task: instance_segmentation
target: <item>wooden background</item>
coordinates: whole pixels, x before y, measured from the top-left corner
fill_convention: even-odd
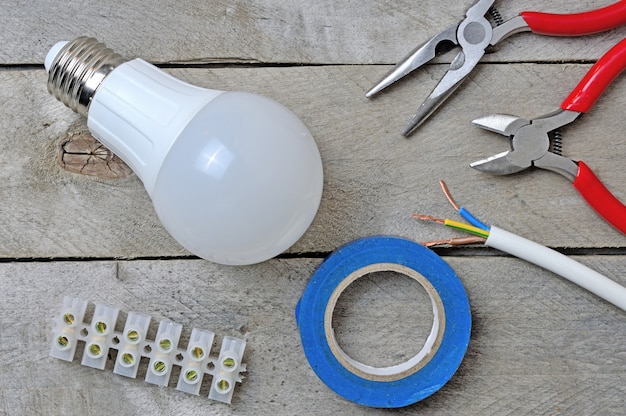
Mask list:
[[[355,238],[384,234],[422,241],[459,236],[453,231],[412,220],[411,212],[455,217],[436,181],[445,179],[458,201],[486,221],[558,250],[626,285],[626,238],[597,217],[563,176],[535,169],[507,177],[488,176],[468,168],[470,162],[507,149],[505,140],[470,125],[472,119],[496,112],[534,117],[554,110],[597,59],[624,36],[624,28],[581,38],[553,38],[524,33],[508,39],[487,56],[450,100],[408,140],[399,137],[403,126],[445,72],[453,55],[447,54],[372,100],[363,94],[411,49],[461,18],[471,2],[447,1],[281,1],[277,0],[173,1],[88,0],[79,2],[0,0],[0,414],[16,415],[323,414],[410,414],[491,415],[624,414],[626,389],[626,313],[553,274],[481,246],[438,250],[466,285],[474,324],[468,352],[456,375],[441,391],[421,402],[395,412],[373,410],[342,400],[317,379],[304,357],[292,312],[311,275],[329,252]],[[169,237],[160,224],[137,176],[110,178],[69,172],[58,163],[59,144],[86,131],[85,121],[47,94],[43,61],[47,50],[59,40],[70,40],[81,35],[93,35],[124,56],[145,58],[185,81],[208,88],[251,91],[271,97],[292,109],[309,127],[318,144],[324,164],[324,194],[318,215],[307,233],[284,255],[255,266],[225,267],[194,258]],[[66,294],[184,324],[184,337],[195,327],[247,339],[247,378],[236,389],[231,406],[112,374],[112,364],[100,371],[48,357],[53,318]],[[351,355],[373,365],[386,365],[416,353],[430,324],[423,292],[404,276],[373,276],[358,281],[341,300],[336,315],[339,341]],[[617,78],[589,114],[564,131],[564,153],[570,157],[584,160],[622,201],[626,201],[626,117],[626,77]],[[610,1],[500,1],[497,5],[506,19],[524,10],[576,12],[608,5]]]

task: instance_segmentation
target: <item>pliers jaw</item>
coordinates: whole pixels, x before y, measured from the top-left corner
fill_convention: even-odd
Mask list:
[[[576,120],[581,113],[588,112],[609,84],[626,69],[626,38],[612,48],[598,60],[565,100],[560,104],[560,110],[534,120],[524,120],[516,117],[499,115],[484,117],[474,122],[479,126],[506,136],[511,140],[511,150],[471,164],[472,168],[500,175],[514,173],[528,167],[533,166],[553,171],[567,177],[579,193],[598,214],[626,235],[626,205],[619,201],[583,161],[575,162],[560,155],[560,134],[556,134],[559,128]],[[564,19],[557,16],[556,20],[565,26],[565,33],[573,33],[588,32],[615,24],[626,24],[626,1],[623,0],[611,6]],[[552,15],[547,21],[556,21]],[[606,13],[612,18],[603,19]],[[532,14],[527,13],[527,17],[534,18]]]
[[[432,92],[421,105],[415,115],[410,119],[402,133],[406,138],[414,131],[451,96],[454,92],[469,75],[484,55],[487,48],[503,38],[528,28],[523,19],[515,19],[504,23],[502,29],[494,28],[486,17],[495,0],[478,0],[471,8],[467,10],[465,19],[436,35],[424,44],[414,50],[399,63],[374,86],[365,95],[369,98],[430,61],[442,52],[446,52],[454,47],[462,48],[453,60],[448,70]]]
[[[555,112],[533,120],[528,120],[514,116],[498,114],[484,117],[474,120],[474,124],[482,128],[504,135],[510,139],[511,150],[471,163],[471,167],[483,172],[499,175],[506,175],[516,173],[532,166],[556,172],[564,176],[573,182],[578,172],[578,165],[572,160],[550,151],[550,134],[561,127],[576,120],[581,113],[560,109]]]
[[[468,76],[484,54],[491,41],[493,29],[491,24],[485,17],[495,0],[479,0],[467,11],[465,19],[436,35],[423,45],[415,49],[366,93],[366,97],[370,97],[432,60],[442,51],[447,51],[456,46],[462,47],[452,62],[448,71],[411,119],[401,134],[405,137],[409,135],[427,119],[458,87]]]
[[[441,32],[422,45],[414,49],[365,94],[369,98],[386,88],[415,70],[421,67],[439,55],[448,51],[458,45],[456,33],[459,24],[455,24]]]
[[[525,31],[531,31],[538,34],[557,36],[578,36],[596,33],[615,28],[626,23],[626,1],[621,0],[614,4],[595,10],[571,14],[556,14],[527,11],[507,21],[503,21],[499,14],[492,7],[496,0],[477,0],[467,12],[464,20],[450,27],[434,37],[423,46],[415,50],[365,95],[370,97],[434,58],[443,44],[459,46],[461,50],[453,61],[447,73],[410,121],[402,134],[407,136],[426,120],[458,87],[476,65],[484,54],[487,47],[492,46],[511,35]],[[574,97],[571,101],[574,107],[566,109],[586,112],[586,107],[590,107],[597,95],[593,90],[591,95]],[[487,19],[488,13],[496,23],[494,28]],[[607,66],[620,66],[620,64]]]

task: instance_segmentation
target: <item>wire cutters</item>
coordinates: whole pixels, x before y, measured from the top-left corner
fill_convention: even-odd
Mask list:
[[[600,32],[614,28],[626,23],[626,0],[621,1],[600,9],[574,14],[553,14],[537,12],[525,12],[505,22],[492,7],[495,0],[480,0],[467,10],[465,19],[438,34],[421,46],[415,49],[399,63],[378,83],[366,93],[366,97],[370,97],[432,60],[445,45],[459,46],[461,50],[453,60],[448,71],[426,100],[422,104],[403,130],[402,135],[407,137],[429,117],[458,87],[471,72],[485,53],[486,48],[494,45],[509,36],[524,31],[531,31],[537,34],[559,36],[577,36]],[[495,28],[487,19],[486,15],[491,15],[495,21]],[[452,48],[448,47],[446,52]]]
[[[512,174],[533,166],[557,172],[570,180],[581,195],[593,209],[609,223],[626,234],[626,208],[601,182],[588,166],[582,161],[576,162],[561,155],[561,134],[557,129],[574,121],[583,113],[588,112],[609,84],[626,69],[626,39],[623,39],[597,61],[555,112],[531,120],[509,115],[491,115],[474,120],[473,123],[485,129],[507,136],[510,140],[511,150],[490,157],[470,164],[470,166],[480,171],[500,175]]]

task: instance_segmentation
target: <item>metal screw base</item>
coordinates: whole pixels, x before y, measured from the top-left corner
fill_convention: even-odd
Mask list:
[[[47,86],[49,92],[59,100],[74,111],[86,117],[91,100],[98,87],[107,75],[119,65],[127,61],[122,56],[105,47],[104,43],[99,43],[96,39],[83,36],[75,39],[64,46],[54,59],[50,68]]]

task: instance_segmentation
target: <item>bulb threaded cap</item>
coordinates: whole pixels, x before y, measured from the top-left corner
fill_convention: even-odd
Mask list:
[[[59,49],[58,44],[53,47],[49,54],[56,54],[56,56],[46,58],[46,68],[49,74],[47,86],[49,93],[74,111],[86,117],[91,100],[98,87],[110,72],[118,66],[126,61],[122,56],[114,52],[96,39],[83,36],[67,43]]]

